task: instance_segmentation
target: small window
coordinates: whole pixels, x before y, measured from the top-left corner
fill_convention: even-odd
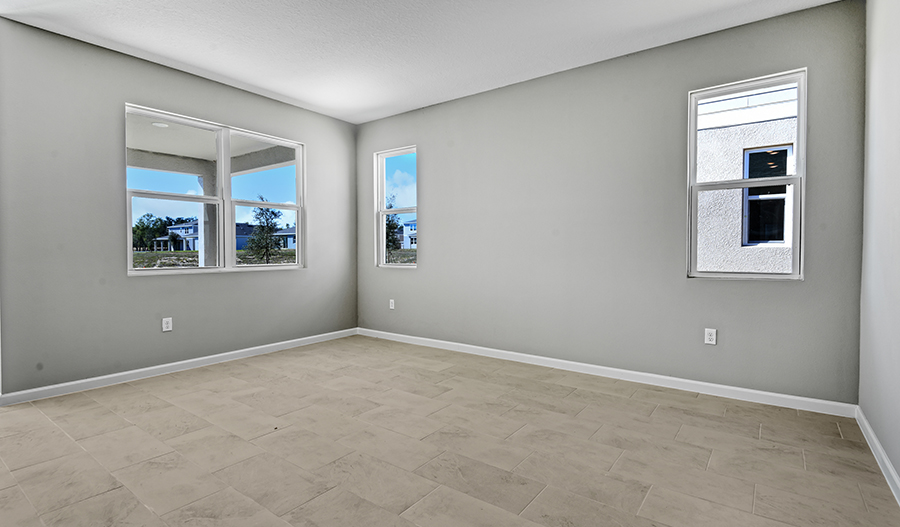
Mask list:
[[[299,266],[302,261],[296,239],[302,219],[301,182],[298,161],[303,156],[301,144],[208,122],[135,106],[126,105],[126,176],[129,219],[129,274],[137,275],[171,271],[233,269],[266,266]]]
[[[804,173],[806,70],[797,71],[690,92],[689,183],[689,277],[802,279],[801,243]]]
[[[376,173],[376,242],[377,266],[413,267],[417,266],[417,169],[416,150],[415,146],[375,153]]]

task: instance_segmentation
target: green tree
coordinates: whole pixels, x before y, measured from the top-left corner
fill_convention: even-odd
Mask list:
[[[397,215],[387,215],[385,221],[385,257],[386,263],[390,263],[394,261],[394,252],[402,248],[402,236],[401,231],[402,227]],[[394,209],[395,199],[396,196],[392,194],[386,200],[386,209]]]
[[[177,242],[181,237],[177,232],[171,231],[168,234],[168,238],[169,246],[170,250],[176,250]]]
[[[167,235],[166,221],[157,217],[151,213],[147,213],[140,217],[133,227],[133,247],[139,249],[144,249],[155,250],[153,242],[155,238]]]
[[[263,261],[268,265],[281,251],[281,242],[275,234],[279,229],[278,219],[282,216],[282,212],[276,209],[260,207],[253,208],[255,224],[244,250],[256,260]],[[260,194],[258,200],[264,202],[268,201]]]

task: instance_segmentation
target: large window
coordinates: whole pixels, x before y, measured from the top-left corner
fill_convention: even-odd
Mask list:
[[[268,268],[296,268],[302,264],[302,160],[303,148],[301,144],[155,110],[129,105],[126,109],[126,166],[129,248],[128,252],[129,274]]]
[[[417,263],[417,178],[416,149],[414,146],[382,152],[375,154],[376,174],[376,220],[377,266],[415,267]]]
[[[806,70],[791,72],[690,92],[689,183],[689,277],[802,279],[802,253],[801,236],[805,172],[805,128]]]

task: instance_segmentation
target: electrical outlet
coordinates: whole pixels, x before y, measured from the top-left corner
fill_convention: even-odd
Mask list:
[[[162,318],[162,330],[163,332],[167,332],[172,331],[173,327],[172,317]]]
[[[716,345],[717,335],[717,330],[715,329],[706,328],[704,335],[704,344],[711,345]]]
[[[395,304],[394,299],[390,299],[389,302],[389,309],[391,309],[391,310],[395,309]]]

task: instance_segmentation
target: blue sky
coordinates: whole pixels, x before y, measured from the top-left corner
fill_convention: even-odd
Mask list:
[[[295,166],[291,165],[232,177],[232,195],[234,199],[257,200],[257,195],[262,194],[268,201],[283,203],[296,203],[296,178]],[[157,191],[191,195],[202,195],[203,190],[198,176],[193,175],[128,167],[126,172],[128,187],[133,189]],[[147,212],[159,217],[183,217],[198,216],[202,209],[199,204],[185,201],[135,198],[132,203],[132,224]],[[252,207],[236,207],[236,222],[252,223]],[[282,226],[286,223],[289,215],[292,226],[296,220],[294,211],[283,211]]]
[[[416,159],[416,153],[402,155],[385,158],[385,199],[394,194],[395,198],[394,207],[397,208],[417,206],[416,186],[417,182]]]

